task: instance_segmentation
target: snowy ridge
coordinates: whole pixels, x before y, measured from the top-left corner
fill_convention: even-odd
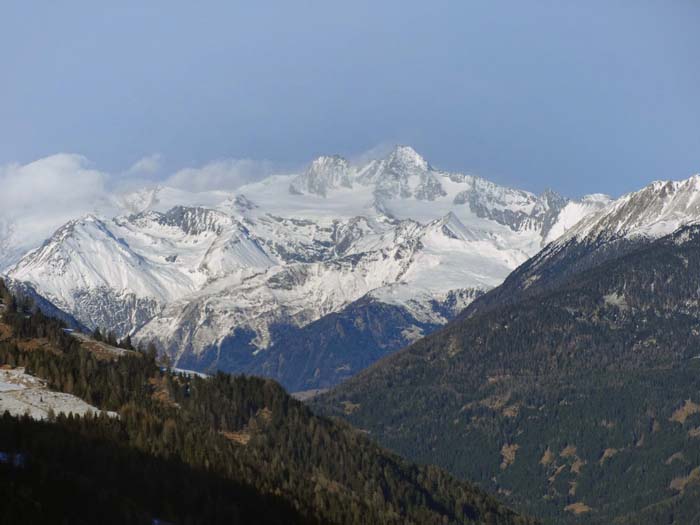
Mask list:
[[[275,263],[250,235],[247,228],[229,216],[215,210],[176,207],[167,213],[149,212],[109,220],[88,216],[70,222],[61,228],[39,248],[22,259],[9,273],[14,280],[31,282],[40,293],[60,308],[72,313],[88,326],[110,326],[121,333],[131,332],[146,322],[167,304],[199,289],[209,281],[225,275],[231,279],[243,279]]]
[[[577,225],[558,242],[562,243],[572,238],[579,240],[586,238],[628,238],[643,237],[656,238],[669,234],[683,226],[697,222],[700,218],[700,175],[695,175],[687,179],[679,181],[657,181],[636,192],[627,194],[616,200],[598,213],[592,215],[586,220]]]
[[[500,186],[475,176],[438,171],[410,147],[398,145],[387,157],[356,166],[338,156],[319,157],[300,175],[274,176],[232,192],[189,193],[161,186],[115,197],[112,215],[80,217],[66,224],[41,246],[26,255],[7,273],[15,280],[31,282],[37,291],[90,327],[107,326],[145,341],[153,339],[180,362],[191,363],[191,356],[214,352],[214,364],[229,360],[231,351],[257,354],[270,346],[282,326],[302,327],[365,297],[403,307],[420,322],[442,324],[482,293],[494,287],[556,235],[563,233],[580,219],[606,206],[608,199],[599,195],[572,202],[550,191],[539,195]]]
[[[498,305],[511,303],[524,294],[537,294],[552,287],[579,272],[601,265],[607,261],[624,255],[642,246],[687,226],[700,223],[700,176],[696,175],[681,181],[654,182],[638,191],[627,194],[606,204],[607,196],[592,195],[576,203],[569,203],[561,210],[559,223],[550,231],[555,232],[575,222],[568,213],[580,214],[581,209],[594,210],[582,220],[578,221],[511,274],[502,285],[469,307],[464,315],[470,316]]]
[[[599,194],[592,194],[584,197],[578,201],[570,201],[563,206],[557,218],[557,222],[552,227],[546,236],[545,243],[554,241],[561,237],[569,230],[577,224],[582,218],[591,216],[602,209],[612,201],[607,195]]]

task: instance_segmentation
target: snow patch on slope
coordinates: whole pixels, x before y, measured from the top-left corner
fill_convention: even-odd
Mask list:
[[[96,414],[101,412],[100,410],[77,397],[69,394],[53,391],[48,388],[45,381],[26,373],[23,368],[0,368],[0,414],[7,411],[12,415],[18,417],[27,414],[34,419],[40,420],[47,419],[51,410],[57,415],[61,413],[78,415],[82,416],[88,413]],[[103,412],[113,417],[118,417],[115,412]]]

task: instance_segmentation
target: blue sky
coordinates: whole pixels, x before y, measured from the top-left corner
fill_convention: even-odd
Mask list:
[[[0,165],[23,164],[58,152],[85,155],[91,165],[110,173],[140,172],[131,165],[145,157],[144,177],[165,177],[179,169],[227,159],[255,159],[282,166],[299,166],[321,153],[339,153],[352,158],[380,145],[409,143],[439,168],[474,172],[495,181],[535,191],[550,187],[570,197],[597,191],[615,195],[641,187],[653,179],[684,178],[700,170],[700,1],[565,1],[454,1],[448,2],[331,2],[111,2],[3,2],[0,30]]]

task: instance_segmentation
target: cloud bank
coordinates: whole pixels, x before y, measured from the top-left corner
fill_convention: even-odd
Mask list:
[[[40,242],[56,228],[77,215],[89,212],[102,204],[106,195],[107,174],[91,167],[87,159],[79,155],[69,154],[56,154],[24,165],[12,164],[0,167],[0,248],[13,253],[27,246],[31,246]],[[11,257],[6,253],[0,255],[0,259]]]
[[[181,169],[165,180],[162,184],[185,190],[197,192],[215,190],[232,191],[245,184],[264,178],[280,171],[280,166],[273,162],[248,159],[228,159],[211,162],[199,168],[189,168]]]
[[[86,157],[75,154],[59,153],[24,164],[11,164],[0,166],[0,272],[30,249],[36,247],[62,225],[72,219],[88,213],[108,216],[126,212],[117,198],[126,191],[164,185],[192,192],[216,190],[232,191],[244,184],[259,180],[275,172],[277,166],[272,162],[247,159],[228,159],[212,162],[199,167],[181,169],[168,176],[158,176],[162,169],[162,157],[158,154],[149,155],[137,161],[122,173],[110,173],[96,168]]]
[[[135,162],[125,173],[128,175],[151,175],[160,171],[162,162],[162,156],[156,153],[142,158]]]

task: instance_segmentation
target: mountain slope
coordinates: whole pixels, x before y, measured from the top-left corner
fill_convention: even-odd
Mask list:
[[[118,412],[119,417],[57,418],[44,424],[4,416],[0,420],[0,493],[9,495],[0,512],[13,517],[63,512],[81,521],[99,514],[100,506],[90,501],[72,508],[55,494],[64,494],[74,503],[77,495],[107,497],[102,512],[115,511],[105,521],[196,523],[251,523],[361,523],[398,524],[534,523],[513,513],[482,492],[436,468],[413,465],[381,449],[359,431],[313,414],[308,408],[288,396],[280,386],[270,380],[221,374],[206,379],[193,374],[179,374],[157,367],[152,351],[97,352],[95,343],[66,333],[62,324],[39,313],[28,314],[12,300],[0,282],[3,315],[0,324],[0,364],[20,365],[45,379],[54,389],[71,392],[96,406]],[[42,481],[60,481],[52,468],[61,468],[60,486],[55,488]],[[4,457],[21,457],[22,461],[6,468]],[[29,471],[13,472],[25,464]]]
[[[328,388],[345,380],[382,357],[402,348],[423,336],[441,327],[444,321],[452,319],[472,298],[469,294],[480,292],[465,291],[449,294],[442,302],[435,299],[429,305],[428,315],[419,315],[401,305],[378,299],[369,294],[339,311],[331,313],[301,328],[283,327],[274,339],[276,343],[263,353],[253,356],[245,372],[273,378],[279,381],[292,391],[301,391]]]
[[[467,316],[507,303],[513,303],[524,297],[530,297],[556,286],[575,273],[591,268],[645,245],[686,225],[693,224],[700,220],[700,174],[681,181],[655,182],[638,191],[625,195],[594,213],[589,214],[565,233],[510,274],[503,284],[475,302],[463,314]]]
[[[660,515],[670,523],[688,523],[679,516],[698,516],[700,508],[686,495],[697,492],[696,479],[691,473],[700,466],[696,441],[700,426],[698,363],[700,307],[700,276],[691,269],[700,265],[700,227],[693,224],[570,277],[534,296],[473,313],[376,364],[314,402],[315,407],[343,417],[374,435],[381,443],[413,459],[438,463],[460,476],[478,480],[482,486],[500,494],[519,509],[558,523],[571,522],[612,523],[656,523]]]

